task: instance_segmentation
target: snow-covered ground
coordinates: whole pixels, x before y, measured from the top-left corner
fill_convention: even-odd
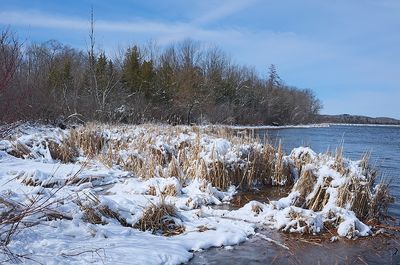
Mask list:
[[[263,151],[264,146],[254,140],[242,140],[233,137],[223,138],[221,133],[198,127],[174,127],[162,125],[124,126],[93,126],[90,130],[101,136],[102,143],[98,145],[89,144],[81,139],[75,156],[62,162],[56,159],[50,143],[60,146],[72,135],[72,130],[62,130],[51,126],[22,124],[8,132],[8,136],[0,140],[0,236],[1,242],[0,261],[54,264],[81,264],[94,263],[117,264],[179,264],[189,261],[195,251],[201,251],[210,247],[231,246],[244,241],[250,236],[255,234],[258,226],[266,225],[275,229],[291,232],[316,234],[322,232],[327,224],[335,226],[338,236],[353,238],[371,235],[371,228],[359,220],[351,209],[354,203],[350,197],[345,205],[338,202],[343,187],[350,182],[368,182],[368,177],[361,166],[362,161],[341,160],[342,169],[337,168],[337,158],[323,154],[317,154],[307,147],[298,148],[282,159],[284,166],[289,169],[295,183],[292,192],[286,197],[268,204],[252,201],[237,210],[217,210],[211,206],[230,202],[237,192],[237,186],[222,184],[223,189],[213,186],[210,180],[201,175],[216,169],[216,164],[222,164],[223,172],[242,172],[248,174],[247,168],[252,162],[249,157],[252,150]],[[162,216],[161,221],[167,228],[154,228],[144,231],[142,221],[150,208],[171,205],[174,209],[170,216]],[[308,176],[305,172],[312,172],[313,179],[312,186],[306,195],[298,181]],[[309,204],[322,188],[325,192],[321,207]],[[85,128],[78,128],[75,133],[84,133]],[[278,160],[279,153],[272,158]]]

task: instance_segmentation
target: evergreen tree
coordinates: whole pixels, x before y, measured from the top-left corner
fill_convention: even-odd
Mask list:
[[[130,93],[142,92],[141,91],[141,81],[140,72],[141,70],[140,53],[139,49],[136,45],[131,48],[128,48],[127,52],[126,52],[124,61],[123,70],[123,74],[122,81],[125,86],[129,89]]]
[[[144,94],[146,99],[151,100],[149,99],[154,99],[157,97],[156,92],[154,89],[154,85],[155,73],[153,65],[153,63],[151,60],[147,61],[145,60],[142,65],[141,67],[140,76],[140,85]]]
[[[269,87],[278,87],[282,85],[282,81],[277,72],[276,67],[274,64],[271,64],[269,68],[268,74],[267,85]]]

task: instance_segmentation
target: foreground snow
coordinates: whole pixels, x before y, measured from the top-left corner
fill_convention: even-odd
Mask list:
[[[7,246],[0,253],[0,260],[12,262],[24,261],[29,263],[64,264],[110,263],[121,264],[179,264],[189,261],[194,252],[209,248],[239,244],[255,233],[257,226],[267,225],[273,228],[290,232],[320,233],[326,223],[336,223],[338,236],[348,237],[367,236],[372,230],[360,221],[349,207],[338,207],[338,190],[348,180],[333,169],[334,159],[325,155],[318,155],[308,148],[298,148],[283,159],[297,180],[300,176],[294,165],[298,157],[307,156],[310,162],[303,167],[316,175],[316,184],[309,197],[328,176],[332,181],[326,192],[330,194],[327,204],[317,211],[301,208],[298,203],[301,194],[296,190],[296,183],[292,192],[285,198],[265,204],[253,201],[236,210],[215,210],[211,206],[229,202],[236,193],[236,188],[230,185],[223,191],[214,187],[207,181],[198,177],[187,178],[178,170],[167,170],[172,165],[158,166],[150,177],[139,177],[120,165],[106,166],[100,156],[89,159],[81,151],[74,163],[63,163],[52,158],[49,148],[49,140],[61,143],[70,131],[44,126],[34,127],[25,125],[18,129],[14,138],[0,141],[0,215],[4,216],[11,211],[22,212],[26,209],[41,208],[37,212],[26,214]],[[129,126],[105,128],[103,134],[108,140],[119,141],[130,138],[131,143],[146,136],[154,140],[146,142],[164,154],[174,153],[174,147],[197,141],[202,147],[197,156],[207,165],[219,160],[230,165],[243,163],[243,154],[250,148],[263,148],[260,144],[239,143],[216,137],[195,132],[187,128],[174,136],[163,135],[163,130],[171,129],[161,126],[149,128]],[[184,227],[184,231],[172,236],[164,236],[161,231],[140,231],[135,227],[147,208],[162,203],[175,205],[177,214],[172,218],[173,224]],[[108,215],[101,216],[101,223],[89,222],[84,209],[101,205],[111,210],[118,218]],[[128,147],[118,149],[118,159],[124,161],[144,155]],[[345,160],[346,167],[354,178],[365,178],[358,162]],[[18,144],[28,147],[30,153],[21,158],[10,155],[11,151]],[[3,242],[11,228],[11,224],[1,222],[0,235]]]
[[[216,217],[200,217],[199,210],[193,209],[186,204],[189,198],[198,203],[220,204],[222,199],[230,199],[233,192],[214,194],[212,188],[203,192],[199,190],[198,180],[193,181],[191,185],[183,189],[182,194],[178,197],[167,197],[168,201],[180,207],[179,218],[186,229],[183,234],[171,237],[153,234],[122,226],[117,222],[112,221],[105,225],[95,225],[83,221],[80,209],[70,198],[78,196],[82,198],[89,194],[100,194],[103,189],[99,186],[113,182],[118,182],[104,195],[98,195],[101,201],[117,209],[121,214],[129,217],[129,221],[133,223],[139,218],[146,206],[159,200],[157,196],[146,195],[151,181],[141,181],[135,178],[127,177],[127,172],[107,169],[97,165],[92,165],[87,169],[81,171],[81,176],[91,176],[102,177],[102,181],[98,181],[98,187],[90,183],[86,183],[76,186],[65,186],[54,194],[56,188],[48,189],[26,186],[19,181],[24,177],[28,175],[36,179],[57,180],[63,179],[76,173],[79,168],[75,165],[52,164],[14,158],[1,151],[0,156],[1,196],[17,202],[29,205],[28,199],[42,193],[43,198],[38,204],[51,197],[51,201],[56,202],[48,208],[65,213],[73,220],[58,220],[46,221],[45,217],[41,223],[31,228],[23,230],[13,238],[9,248],[17,254],[22,255],[27,255],[37,261],[49,264],[69,263],[73,262],[85,264],[98,261],[127,264],[177,264],[188,261],[192,256],[191,251],[196,251],[208,248],[238,244],[254,233],[254,225],[241,221],[226,220]],[[151,179],[162,186],[172,179]],[[10,257],[2,257],[3,261]],[[39,218],[40,214],[34,217]]]

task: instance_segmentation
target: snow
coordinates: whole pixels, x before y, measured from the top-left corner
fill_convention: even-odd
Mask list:
[[[290,154],[290,157],[294,157],[299,159],[303,159],[304,157],[308,157],[309,159],[314,160],[317,156],[317,155],[311,148],[307,147],[299,147],[293,149]]]
[[[179,212],[182,216],[182,222],[186,227],[186,233],[173,237],[166,237],[136,230],[128,227],[124,227],[116,222],[105,225],[93,225],[82,221],[78,207],[71,202],[64,200],[67,204],[65,211],[73,216],[73,221],[64,220],[50,221],[23,231],[15,236],[9,247],[19,254],[31,254],[37,261],[49,264],[86,264],[90,262],[98,262],[124,264],[178,264],[188,261],[192,256],[192,251],[214,247],[235,245],[243,241],[250,235],[254,233],[254,225],[250,225],[242,221],[231,221],[210,217],[199,218],[193,211]],[[107,191],[110,195],[99,196],[101,205],[106,205],[120,214],[129,223],[134,224],[140,217],[147,204],[158,201],[158,196],[145,196],[148,185],[157,185],[162,191],[162,187],[171,184],[178,186],[178,181],[172,178],[166,179],[151,179],[147,181],[143,181],[133,178],[117,184]],[[62,177],[63,173],[67,176],[75,173],[77,169],[73,165],[51,164],[45,164],[11,157],[4,152],[0,152],[1,166],[0,170],[2,194],[8,190],[23,194],[36,194],[40,188],[25,186],[19,181],[9,182],[23,171],[25,175],[40,181],[49,181],[54,176]],[[199,189],[200,181],[196,180],[182,191],[184,195],[176,205],[184,205],[184,201],[191,197],[193,202],[189,209],[195,208],[203,204],[215,204],[228,199],[235,191],[231,189],[227,192],[221,192],[208,185],[204,193]],[[72,195],[77,191],[82,198],[89,193],[95,193],[91,187],[81,190],[68,186],[55,196],[59,199]],[[88,174],[95,171],[102,172],[107,169],[84,170],[82,174]],[[197,226],[209,227],[207,231],[198,232]],[[114,171],[110,170],[109,174],[114,175]],[[120,176],[126,175],[123,171]],[[47,172],[57,172],[52,174]]]
[[[370,235],[371,229],[360,221],[350,209],[336,207],[338,187],[344,185],[346,180],[331,167],[332,160],[305,147],[297,148],[284,158],[287,163],[292,163],[295,158],[312,162],[304,165],[303,170],[312,170],[317,177],[317,184],[321,184],[324,177],[330,176],[333,180],[326,192],[330,194],[328,203],[318,212],[294,206],[299,193],[293,190],[287,197],[268,203],[253,201],[236,210],[218,210],[210,206],[228,203],[237,194],[236,186],[231,186],[224,190],[218,189],[202,178],[181,180],[181,176],[162,176],[156,174],[146,179],[136,176],[119,165],[108,167],[95,158],[90,160],[82,156],[78,158],[76,163],[63,163],[52,159],[46,143],[50,140],[60,143],[70,132],[48,126],[35,126],[23,125],[17,128],[12,139],[0,140],[0,201],[4,199],[13,201],[22,206],[31,205],[33,198],[39,198],[34,206],[48,204],[50,209],[28,216],[28,220],[39,220],[37,224],[14,235],[8,247],[14,254],[27,255],[35,261],[48,264],[85,264],[89,263],[124,264],[179,264],[189,261],[194,252],[214,247],[229,249],[256,234],[256,227],[264,225],[283,231],[299,233],[320,233],[324,228],[324,224],[334,216],[340,221],[336,230],[339,236],[351,238]],[[170,139],[165,135],[160,135],[154,128],[143,126],[119,127],[104,127],[103,136],[110,140],[129,139],[133,141],[145,135],[157,150],[161,150],[163,157],[176,152],[176,147],[199,139],[203,148],[198,154],[207,163],[218,161],[226,163],[242,163],[241,157],[246,156],[251,148],[261,148],[260,144],[237,144],[225,139],[195,132],[187,129]],[[176,222],[186,227],[182,234],[169,237],[147,231],[143,232],[133,227],[143,215],[147,207],[161,203],[161,201],[175,205],[177,212]],[[94,204],[106,206],[126,221],[127,225],[122,225],[118,220],[102,216],[103,224],[93,224],[85,221],[82,207]],[[28,147],[32,155],[18,158],[8,154],[17,142]],[[146,157],[138,151],[129,147],[117,151],[122,161],[126,161],[133,155],[145,161]],[[364,178],[357,162],[345,161],[354,177]],[[67,218],[59,219],[49,218],[46,211],[60,212]],[[1,215],[10,209],[8,205],[0,203]],[[9,226],[2,225],[0,231],[1,239]],[[0,260],[6,260],[10,257],[0,251]],[[310,199],[316,191],[316,186],[306,199]],[[286,249],[284,244],[274,242]]]

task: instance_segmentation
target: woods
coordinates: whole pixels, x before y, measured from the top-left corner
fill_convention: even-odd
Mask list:
[[[42,43],[21,43],[11,30],[7,29],[1,33],[0,46],[0,121],[5,122],[20,120],[43,120],[72,119],[86,121],[96,120],[106,122],[142,123],[155,121],[175,124],[212,123],[262,125],[275,124],[294,124],[312,122],[321,108],[321,103],[310,89],[299,89],[285,84],[278,75],[276,66],[270,65],[266,76],[260,76],[254,68],[238,65],[218,47],[210,46],[189,39],[163,47],[152,44],[142,46],[133,45],[113,56],[97,49],[93,32],[90,36],[90,47],[86,50],[80,50],[53,40]]]

